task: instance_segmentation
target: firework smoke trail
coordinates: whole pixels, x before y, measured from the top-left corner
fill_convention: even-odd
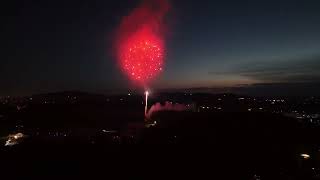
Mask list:
[[[159,103],[157,103],[151,106],[150,110],[147,112],[146,117],[150,119],[153,114],[157,112],[164,111],[187,111],[192,110],[192,108],[191,106],[187,106],[183,104],[173,104],[170,102],[165,102],[164,106]]]

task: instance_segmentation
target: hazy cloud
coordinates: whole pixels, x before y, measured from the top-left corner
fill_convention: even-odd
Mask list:
[[[249,78],[257,80],[261,82],[283,82],[287,83],[308,82],[320,82],[320,71],[319,73],[320,65],[320,56],[316,56],[318,57],[300,58],[284,60],[277,60],[265,61],[255,65],[251,65],[254,63],[245,63],[235,67],[231,67],[229,69],[222,71],[212,71],[208,73],[216,76],[227,75],[235,75]]]

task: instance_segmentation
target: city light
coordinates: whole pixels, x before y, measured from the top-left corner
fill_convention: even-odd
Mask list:
[[[20,139],[24,138],[25,136],[25,135],[21,133],[16,133],[18,134],[12,134],[8,135],[7,139],[8,138],[5,144],[5,146],[12,146],[18,144]]]
[[[299,155],[304,159],[309,159],[310,157],[310,155],[308,154],[302,153],[304,154]]]

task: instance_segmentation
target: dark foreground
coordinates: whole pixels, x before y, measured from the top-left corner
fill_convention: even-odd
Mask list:
[[[206,178],[215,179],[245,179],[296,180],[319,179],[320,161],[318,141],[319,130],[315,128],[310,128],[298,123],[291,118],[287,118],[281,115],[265,113],[192,113],[168,112],[159,114],[154,119],[158,121],[156,126],[147,128],[134,125],[121,133],[117,134],[107,134],[99,133],[93,136],[58,136],[46,137],[39,135],[29,137],[19,144],[11,147],[1,147],[1,176],[7,179],[106,179],[114,177],[119,178],[175,178],[180,179],[185,178],[202,179]],[[304,158],[302,154],[308,154],[310,158]]]

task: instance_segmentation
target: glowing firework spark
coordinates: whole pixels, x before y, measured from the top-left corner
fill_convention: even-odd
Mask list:
[[[145,117],[147,114],[148,104],[148,100],[149,92],[147,91],[145,91]]]

